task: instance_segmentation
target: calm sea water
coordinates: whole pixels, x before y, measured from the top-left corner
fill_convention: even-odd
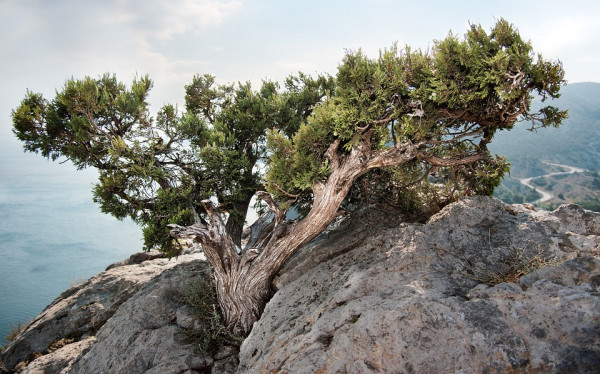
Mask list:
[[[60,294],[74,283],[84,280],[102,271],[111,263],[121,260],[142,249],[142,231],[130,221],[119,221],[110,216],[102,214],[92,200],[91,188],[96,176],[93,170],[78,171],[70,165],[48,162],[39,155],[23,154],[15,140],[14,144],[3,145],[0,150],[0,344],[6,344],[4,339],[10,330],[10,326],[33,318]]]

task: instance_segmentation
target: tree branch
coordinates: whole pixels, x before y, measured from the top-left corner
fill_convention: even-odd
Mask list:
[[[325,154],[325,158],[329,159],[332,163],[332,167],[337,167],[339,164],[339,155],[337,154],[337,150],[341,142],[341,138],[336,138],[334,142],[329,146]]]
[[[226,231],[225,225],[218,210],[210,200],[204,200],[201,202],[209,217],[210,221],[208,225],[201,223],[197,223],[191,226],[184,227],[173,224],[168,225],[171,230],[171,235],[177,238],[193,238],[199,241],[203,246],[203,250],[209,262],[220,271],[227,273],[231,272],[232,264],[238,265],[240,249],[233,242]]]
[[[423,173],[419,178],[413,181],[401,185],[394,182],[392,182],[393,186],[400,189],[404,189],[410,187],[419,183],[426,179],[430,175],[432,171],[436,169],[435,165],[430,165]]]
[[[445,167],[450,166],[466,165],[471,163],[485,159],[489,157],[489,153],[486,148],[476,153],[467,155],[462,157],[456,157],[446,158],[435,156],[429,155],[424,151],[421,150],[417,151],[417,157],[431,164],[432,165]]]
[[[276,225],[280,222],[284,220],[285,218],[286,211],[280,209],[278,205],[270,194],[264,191],[256,191],[256,195],[264,201],[269,206],[270,210],[274,213],[275,217],[275,223]]]
[[[378,151],[371,156],[367,162],[367,170],[382,167],[399,165],[409,161],[416,156],[416,152],[420,143],[417,144],[407,141],[384,150]]]
[[[263,248],[270,238],[275,224],[274,215],[271,211],[267,213],[262,215],[249,227],[249,238],[243,250],[245,252],[253,248]]]
[[[284,190],[278,183],[274,183],[275,187],[282,193],[288,197],[294,200],[298,198],[301,195],[299,194],[292,194]]]
[[[170,235],[176,238],[185,238],[196,239],[200,237],[204,238],[208,236],[208,229],[207,225],[201,222],[198,222],[190,226],[182,226],[175,224],[170,224],[166,225],[170,228]]]
[[[373,121],[373,124],[377,126],[385,124],[390,122],[393,118],[393,114],[390,114],[385,117],[381,119]]]

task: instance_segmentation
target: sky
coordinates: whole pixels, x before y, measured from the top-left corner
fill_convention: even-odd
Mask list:
[[[184,87],[195,74],[213,74],[220,83],[250,81],[256,84],[266,78],[278,81],[298,71],[314,74],[324,72],[334,74],[346,50],[362,49],[371,57],[395,42],[415,48],[428,49],[436,39],[442,39],[450,32],[463,36],[470,22],[480,24],[489,30],[497,19],[505,18],[519,29],[523,37],[531,41],[535,50],[548,59],[559,59],[563,62],[568,82],[600,81],[600,1],[474,1],[310,0],[296,1],[266,0],[97,0],[0,0],[0,83],[0,137],[7,142],[12,136],[10,114],[24,96],[27,89],[52,97],[68,78],[97,77],[104,73],[115,73],[120,81],[130,83],[136,75],[149,74],[155,83],[149,99],[154,113],[165,103],[183,104]]]

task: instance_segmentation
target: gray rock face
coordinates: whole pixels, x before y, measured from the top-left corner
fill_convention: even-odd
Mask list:
[[[64,292],[26,327],[24,331],[0,354],[0,359],[8,369],[14,368],[20,361],[29,361],[41,354],[45,353],[52,344],[68,338],[77,341],[93,335],[116,313],[125,302],[139,291],[142,287],[167,270],[187,262],[203,259],[202,254],[193,256],[181,256],[176,259],[158,259],[128,266],[116,266],[91,278],[85,282]],[[54,352],[55,357],[59,354]]]
[[[206,261],[194,261],[180,264],[163,272],[160,276],[150,281],[123,305],[97,333],[95,342],[87,353],[79,358],[72,367],[69,373],[182,373],[188,370],[199,370],[210,369],[213,363],[212,358],[195,352],[193,344],[187,342],[180,326],[191,328],[193,320],[182,301],[186,281],[208,270]]]
[[[72,364],[80,355],[84,354],[95,341],[95,337],[91,336],[80,341],[65,346],[51,353],[42,356],[34,360],[27,366],[23,372],[23,374],[36,374],[59,373],[67,373],[70,371]]]
[[[199,253],[172,259],[156,259],[136,264],[121,264],[60,295],[0,356],[10,371],[21,361],[29,360],[25,373],[259,373],[352,373],[375,372],[410,373],[502,373],[507,372],[600,373],[600,215],[574,206],[564,206],[553,212],[535,211],[519,205],[508,206],[492,198],[469,198],[442,209],[425,224],[406,224],[383,213],[362,216],[362,220],[341,220],[292,258],[274,281],[278,290],[238,352],[229,348],[210,356],[200,352],[184,338],[182,329],[196,329],[198,322],[189,307],[182,304],[180,296],[187,282],[208,269]],[[33,353],[48,353],[39,357]]]
[[[105,270],[109,270],[116,267],[129,265],[140,264],[146,261],[153,260],[159,258],[164,258],[165,256],[164,254],[158,251],[151,251],[147,252],[139,252],[132,255],[127,259],[112,264],[108,266]]]
[[[334,373],[392,372],[397,373],[447,372],[454,373],[489,372],[600,372],[600,266],[599,253],[600,215],[572,206],[562,207],[554,212],[535,212],[520,206],[507,206],[491,198],[471,198],[449,206],[431,218],[427,225],[403,224],[370,237],[354,248],[313,268],[294,272],[302,275],[283,286],[268,304],[263,315],[241,347],[239,372]],[[304,252],[299,257],[312,257],[311,252]],[[324,250],[317,247],[309,248],[314,251]]]

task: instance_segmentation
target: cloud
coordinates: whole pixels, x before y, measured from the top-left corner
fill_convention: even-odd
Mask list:
[[[183,87],[197,71],[208,64],[195,54],[178,53],[174,54],[169,52],[169,43],[192,39],[210,32],[212,28],[218,27],[225,22],[227,17],[242,8],[241,1],[195,0],[159,1],[151,2],[140,0],[117,0],[116,5],[118,18],[104,18],[105,25],[124,30],[128,35],[121,50],[115,58],[126,57],[115,70],[131,72],[131,66],[141,69],[140,73],[148,73],[156,83],[157,88],[151,97],[151,101],[155,109],[167,102],[182,102]],[[88,56],[92,57],[97,52],[92,50]]]
[[[243,5],[239,0],[117,0],[86,2],[77,0],[59,0],[50,2],[43,0],[27,0],[21,1],[5,0],[0,2],[0,19],[3,36],[0,45],[7,56],[18,57],[22,56],[53,59],[58,54],[73,56],[91,51],[101,51],[110,55],[112,50],[119,51],[147,47],[158,48],[154,44],[168,45],[175,37],[186,36],[205,36],[212,28],[220,26],[228,17],[241,9]]]
[[[540,18],[537,22],[533,22],[522,27],[523,34],[530,38],[535,51],[541,53],[545,59],[558,59],[563,62],[568,82],[572,83],[586,81],[598,81],[600,76],[598,72],[597,63],[600,58],[600,45],[598,37],[600,33],[600,24],[595,16],[597,12],[590,10],[586,13],[582,13],[578,10],[569,12],[552,19]]]
[[[3,35],[0,45],[4,58],[0,62],[0,79],[3,83],[0,94],[0,136],[9,131],[10,121],[8,113],[15,107],[27,88],[50,97],[69,78],[96,77],[104,73],[116,73],[119,80],[129,84],[136,75],[147,74],[154,80],[155,86],[149,98],[153,112],[166,103],[182,103],[184,94],[184,85],[191,80],[194,73],[204,71],[211,56],[203,50],[198,54],[198,47],[209,48],[214,52],[215,46],[198,45],[198,40],[209,40],[215,29],[221,27],[244,6],[239,0],[172,0],[168,1],[148,0],[118,0],[96,1],[64,0],[49,1],[43,0],[0,0],[0,31]]]
[[[242,1],[230,0],[226,1],[216,0],[181,0],[159,1],[135,0],[116,0],[116,17],[109,16],[106,20],[108,24],[115,23],[129,24],[133,23],[144,35],[162,40],[168,40],[177,35],[181,35],[190,32],[198,32],[212,26],[218,26],[224,21],[226,17],[242,8]]]

